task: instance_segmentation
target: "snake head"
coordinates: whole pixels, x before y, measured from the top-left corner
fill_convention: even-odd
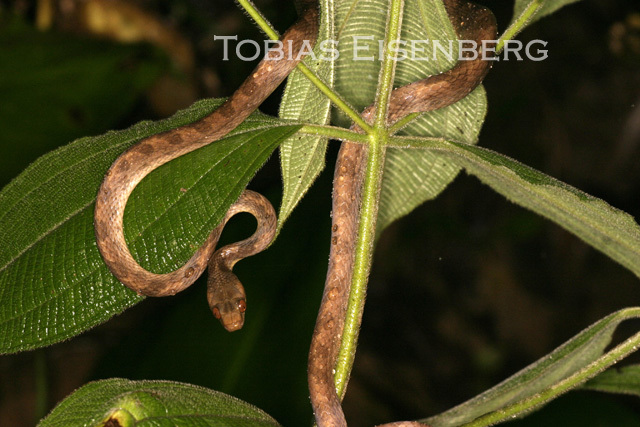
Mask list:
[[[213,314],[227,331],[232,332],[243,328],[246,308],[246,297],[244,289],[238,278],[230,270],[223,268],[210,269],[209,273],[207,299]]]

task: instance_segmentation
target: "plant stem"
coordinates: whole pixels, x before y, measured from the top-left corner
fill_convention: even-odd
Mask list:
[[[378,85],[378,89],[375,102],[376,108],[376,115],[374,123],[374,129],[378,131],[386,131],[386,122],[390,95],[393,88],[393,81],[395,73],[397,54],[397,49],[389,50],[391,43],[397,43],[400,37],[400,33],[404,1],[394,0],[391,4],[385,36],[384,45],[383,60]]]
[[[636,351],[640,343],[640,332],[638,332],[594,361],[590,363],[578,371],[548,388],[528,398],[509,405],[480,417],[469,423],[463,424],[464,427],[482,427],[496,424],[500,422],[514,418],[518,415],[539,407],[548,402],[556,398],[567,391],[577,387],[627,356]],[[638,317],[638,308],[632,308],[620,311],[619,316],[624,317],[629,316]]]
[[[420,113],[411,113],[396,122],[390,127],[389,128],[389,132],[390,134],[394,134],[397,132],[420,115]]]
[[[506,40],[510,40],[518,33],[537,11],[542,5],[540,0],[533,0],[522,13],[514,22],[511,26],[507,28],[501,37],[500,37],[496,46],[496,53],[499,54],[502,50],[504,46]]]
[[[369,144],[367,152],[367,164],[363,183],[357,236],[355,250],[354,268],[341,344],[334,376],[337,393],[340,397],[344,396],[349,376],[352,368],[363,311],[375,236],[379,197],[382,179],[388,132],[386,126],[386,121],[388,98],[392,88],[397,52],[389,53],[388,49],[390,41],[399,39],[404,0],[392,0],[391,3],[385,38],[385,52],[380,75],[376,116],[373,132],[369,133]]]
[[[331,88],[307,66],[302,62],[297,64],[297,69],[302,73],[324,94],[328,97],[335,106],[341,110],[365,132],[369,132],[373,129],[361,118],[359,113],[352,107],[337,93]],[[272,40],[277,40],[281,37],[273,28],[266,18],[260,13],[250,0],[237,0],[240,5],[250,16],[267,36]]]
[[[385,147],[383,138],[371,138],[368,150],[364,184],[362,190],[362,197],[359,218],[358,237],[356,241],[354,268],[341,344],[334,376],[337,394],[343,398],[348,381],[353,364],[366,294],[366,289],[370,268],[374,242],[381,180],[384,166]]]
[[[280,36],[275,30],[265,17],[264,17],[250,0],[237,0],[240,5],[250,16],[267,36],[272,40],[278,40]]]
[[[321,78],[316,75],[314,71],[308,68],[304,63],[300,62],[297,66],[297,69],[301,72],[324,94],[329,98],[334,105],[348,115],[351,120],[367,133],[372,130],[371,126],[369,125],[361,118],[359,113],[353,108],[337,93],[330,88]]]
[[[406,149],[421,149],[432,150],[455,151],[452,147],[451,143],[453,140],[441,137],[427,137],[405,136],[390,136],[388,139],[387,147],[401,148]]]

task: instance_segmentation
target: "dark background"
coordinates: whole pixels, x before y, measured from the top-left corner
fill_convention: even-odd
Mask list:
[[[559,227],[507,201],[463,172],[437,200],[427,203],[386,230],[377,246],[356,362],[344,405],[350,425],[359,426],[436,414],[485,390],[555,348],[591,323],[620,308],[640,304],[638,278]],[[312,419],[306,386],[306,354],[322,288],[328,253],[331,170],[329,166],[294,213],[275,245],[267,252],[236,267],[250,295],[246,329],[229,336],[208,312],[202,283],[171,299],[148,299],[105,324],[71,340],[39,351],[0,357],[0,425],[29,426],[72,391],[91,380],[113,377],[186,381],[229,393],[263,409],[285,425],[308,425]],[[0,182],[2,186],[43,153],[79,137],[124,128],[140,120],[162,118],[202,97],[229,95],[251,70],[252,64],[222,60],[221,44],[212,37],[229,33],[261,40],[260,33],[230,0],[135,1],[142,15],[166,25],[169,40],[148,45],[125,45],[92,36],[75,12],[56,11],[47,32],[33,29],[40,13],[32,1],[1,5],[0,88]],[[485,81],[489,102],[489,113],[478,144],[510,156],[600,198],[640,218],[640,9],[636,0],[584,0],[538,22],[519,36],[520,40],[548,40],[548,60],[497,63]],[[636,398],[573,391],[516,425],[640,425],[640,408]],[[264,193],[278,206],[281,189],[278,160],[275,154],[250,186]],[[262,0],[257,5],[280,31],[296,19],[289,3]],[[511,16],[511,2],[486,0],[504,30]],[[245,234],[242,220],[225,233],[227,241]],[[261,110],[276,114],[278,93]],[[105,64],[105,51],[117,58],[114,73]],[[328,152],[328,165],[334,164],[337,146],[334,142]]]

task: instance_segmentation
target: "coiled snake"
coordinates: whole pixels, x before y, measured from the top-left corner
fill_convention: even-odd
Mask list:
[[[231,269],[238,260],[262,251],[269,245],[275,234],[276,215],[268,201],[258,194],[247,190],[229,210],[221,223],[183,267],[168,274],[156,274],[143,269],[132,256],[124,238],[123,219],[126,203],[135,186],[154,169],[180,156],[220,139],[247,118],[296,66],[304,40],[314,45],[318,30],[318,10],[314,0],[302,0],[302,16],[282,37],[284,54],[278,54],[279,59],[263,60],[230,98],[210,115],[194,123],[146,138],[123,153],[110,167],[98,192],[95,208],[95,233],[99,250],[112,273],[124,284],[141,295],[152,296],[172,295],[185,289],[197,279],[208,265],[210,269],[207,296],[211,309],[227,330],[232,331],[242,328],[246,306],[244,290]],[[329,268],[309,355],[308,378],[312,405],[318,427],[341,427],[347,425],[336,393],[333,376],[344,324],[344,318],[352,275],[362,180],[367,146],[345,141],[341,147],[335,170],[332,215],[332,232]],[[463,98],[480,83],[490,68],[490,62],[478,59],[459,61],[451,70],[396,89],[391,93],[388,122],[392,123],[410,113],[431,111],[454,103]],[[496,24],[491,11],[463,0],[444,0],[445,7],[459,39],[474,40],[480,46],[482,40],[495,40]],[[214,251],[222,229],[229,218],[239,212],[250,212],[258,221],[257,231],[250,238]],[[376,109],[371,105],[362,114],[368,122]],[[416,422],[398,422],[384,426],[421,426]]]

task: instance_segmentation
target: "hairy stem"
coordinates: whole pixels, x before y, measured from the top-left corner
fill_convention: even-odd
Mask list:
[[[562,394],[582,384],[622,359],[635,352],[640,344],[640,332],[635,334],[600,357],[596,360],[590,363],[575,373],[527,399],[522,400],[487,414],[463,425],[465,427],[481,427],[493,425],[513,418],[519,414],[525,413],[541,406],[558,397]],[[631,308],[620,312],[619,316],[636,316],[639,310],[638,308]]]
[[[268,37],[272,40],[278,40],[280,36],[277,32],[264,16],[260,12],[250,0],[237,0],[240,5],[250,16],[254,21]]]
[[[373,129],[361,118],[359,113],[345,101],[341,95],[337,93],[331,88],[312,70],[302,62],[297,65],[297,69],[307,77],[323,94],[329,98],[334,105],[341,110],[365,132],[369,132]],[[280,36],[266,19],[257,9],[250,0],[237,0],[240,5],[251,17],[266,35],[272,40],[278,40]]]
[[[369,133],[369,146],[367,152],[367,164],[364,179],[355,251],[354,269],[341,344],[334,376],[338,395],[343,397],[353,364],[364,305],[374,243],[380,190],[384,166],[384,162],[388,131],[386,127],[386,120],[388,99],[393,87],[393,78],[395,70],[397,52],[389,52],[389,42],[399,39],[404,0],[392,0],[390,9],[385,38],[385,51],[379,81],[376,116],[373,131]]]
[[[516,34],[520,32],[526,24],[542,5],[542,0],[533,0],[527,7],[520,16],[516,19],[512,25],[507,28],[501,37],[500,37],[496,46],[496,53],[500,53],[503,49],[506,41],[510,40],[514,38]]]
[[[301,72],[324,94],[329,98],[334,105],[346,114],[362,129],[366,132],[370,132],[372,128],[361,118],[359,113],[354,109],[336,92],[331,89],[327,84],[302,62],[297,65],[297,69]]]
[[[421,114],[419,113],[411,113],[396,122],[390,127],[389,128],[389,132],[390,134],[394,134],[415,119]]]

